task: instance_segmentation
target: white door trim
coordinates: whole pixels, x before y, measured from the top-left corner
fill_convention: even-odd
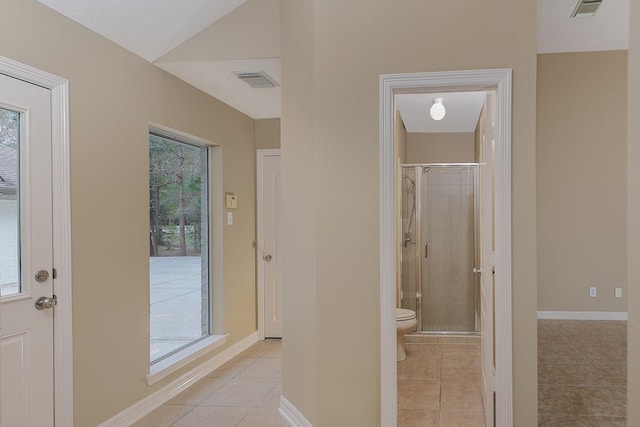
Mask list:
[[[280,156],[280,149],[256,149],[256,163],[257,167],[256,174],[256,193],[257,199],[256,203],[257,209],[257,243],[256,252],[257,274],[257,319],[258,339],[265,340],[264,321],[264,300],[265,296],[264,287],[264,265],[263,252],[264,242],[263,215],[264,215],[262,202],[263,196],[263,173],[264,161],[266,157],[276,156]]]
[[[54,324],[54,392],[55,426],[73,426],[73,365],[72,320],[71,218],[70,195],[69,152],[69,85],[68,80],[0,56],[0,73],[49,89],[51,93],[52,131],[52,159],[53,239],[54,267],[56,271],[56,278],[54,282],[54,292],[58,299],[58,304],[55,309]]]
[[[380,225],[381,371],[381,425],[385,427],[395,427],[397,423],[397,380],[395,303],[396,299],[395,225],[394,148],[394,94],[399,93],[486,90],[491,89],[496,91],[497,138],[496,149],[496,203],[495,207],[496,239],[496,304],[495,308],[496,324],[496,426],[505,427],[513,425],[512,377],[511,252],[511,69],[480,70],[380,75],[380,141],[379,145],[380,167]]]

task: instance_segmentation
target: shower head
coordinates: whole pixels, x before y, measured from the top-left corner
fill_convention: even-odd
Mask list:
[[[429,172],[430,169],[431,168],[426,166],[422,168],[422,173],[425,174],[428,172]]]
[[[410,177],[405,175],[404,178],[408,180],[412,185],[413,186],[415,187],[415,181]]]

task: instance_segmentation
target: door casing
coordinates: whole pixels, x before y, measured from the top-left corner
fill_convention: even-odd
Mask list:
[[[495,327],[496,363],[497,369],[495,381],[496,397],[495,413],[497,426],[506,427],[513,424],[512,372],[511,231],[511,135],[512,69],[507,69],[479,70],[380,75],[380,100],[379,146],[380,170],[379,180],[380,198],[380,266],[381,392],[381,426],[386,427],[395,427],[397,423],[397,388],[396,321],[395,309],[396,301],[396,232],[395,205],[394,140],[395,94],[401,93],[458,92],[495,90],[496,96],[495,197],[496,251],[494,260],[496,289],[495,294]]]
[[[65,79],[4,57],[0,55],[0,73],[36,85],[49,89],[51,93],[52,153],[53,242],[54,266],[54,292],[59,302],[55,308],[54,325],[54,406],[56,426],[73,426],[73,348],[72,325],[72,273],[70,182],[69,165],[69,82]]]

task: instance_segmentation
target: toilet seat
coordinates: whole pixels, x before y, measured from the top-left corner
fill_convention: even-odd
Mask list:
[[[414,319],[416,317],[416,313],[414,311],[406,309],[401,308],[397,308],[396,311],[396,320],[398,321],[402,321]]]

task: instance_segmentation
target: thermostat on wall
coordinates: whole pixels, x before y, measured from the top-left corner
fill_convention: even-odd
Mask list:
[[[225,205],[227,209],[233,209],[237,208],[237,197],[236,195],[231,193],[227,193],[225,196]]]

